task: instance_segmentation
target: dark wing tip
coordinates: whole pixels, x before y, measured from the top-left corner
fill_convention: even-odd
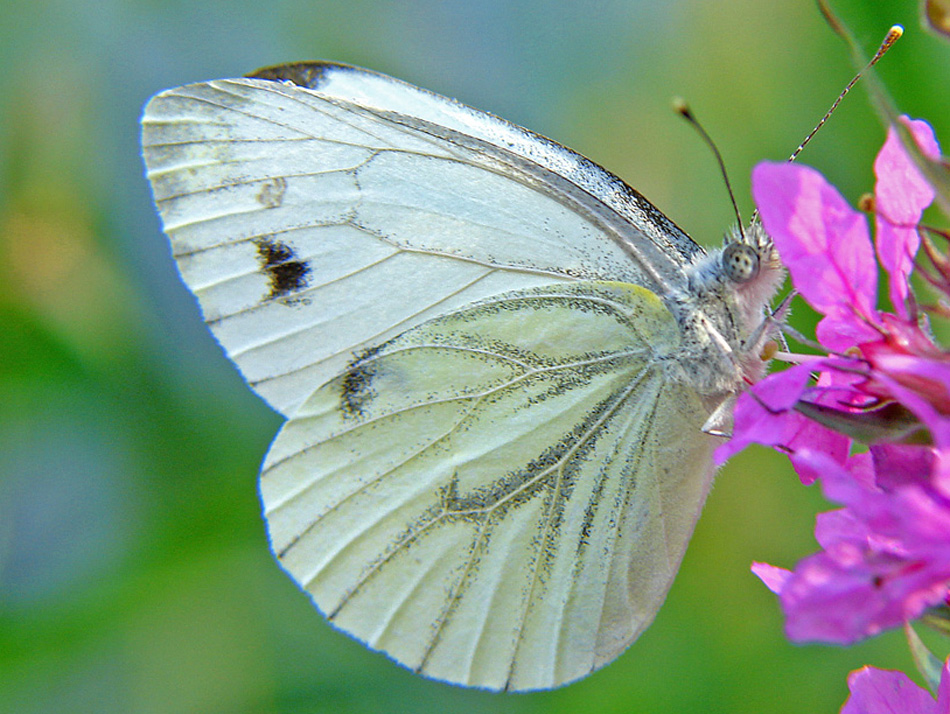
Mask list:
[[[298,86],[313,89],[318,89],[323,80],[324,76],[329,70],[338,68],[342,65],[316,61],[304,61],[271,66],[259,69],[246,75],[245,77],[277,81],[288,81]]]

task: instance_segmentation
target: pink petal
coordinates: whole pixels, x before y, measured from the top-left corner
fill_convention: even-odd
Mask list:
[[[789,570],[765,563],[757,562],[753,562],[751,569],[752,573],[759,577],[769,590],[775,594],[779,594],[787,581],[792,574]]]
[[[918,553],[926,552],[934,568],[946,572],[935,579],[943,583],[950,579],[950,508],[947,501],[935,495],[933,491],[916,486],[902,488],[892,496],[890,506],[896,521],[900,521],[899,526],[900,534],[908,549]]]
[[[841,714],[938,714],[937,704],[927,691],[918,686],[903,672],[883,670],[867,666],[850,674],[848,680],[850,695],[841,710]]]
[[[803,417],[794,433],[787,440],[787,445],[792,451],[789,457],[795,471],[804,485],[808,485],[825,476],[824,460],[819,464],[811,457],[819,453],[827,457],[827,461],[843,461],[847,454],[850,446],[850,438],[825,427],[810,419]]]
[[[870,323],[852,314],[841,315],[837,314],[823,318],[816,327],[816,337],[821,344],[831,351],[842,353],[853,347],[863,343],[880,339],[881,334]]]
[[[814,462],[814,468],[822,470],[821,486],[824,496],[830,501],[844,505],[853,506],[860,504],[865,500],[868,494],[876,493],[880,490],[876,484],[872,456],[868,453],[857,454],[849,458],[843,463],[823,454],[805,452]]]
[[[789,411],[802,395],[810,378],[811,371],[807,365],[799,365],[768,376],[739,397],[733,415],[733,434],[731,439],[715,451],[715,462],[721,464],[753,442],[773,447],[784,444],[789,419],[801,419],[800,415]]]
[[[753,192],[765,228],[772,237],[797,289],[816,310],[843,323],[853,321],[857,330],[865,330],[867,320],[876,322],[877,267],[864,216],[852,209],[836,190],[815,170],[805,166],[763,162],[755,167],[752,178]]]
[[[778,448],[789,454],[793,465],[803,484],[810,485],[821,475],[821,471],[811,467],[808,459],[799,459],[797,451],[803,448],[828,454],[843,462],[849,450],[850,439],[797,412],[794,407],[803,398],[810,401],[836,405],[840,403],[841,389],[821,386],[830,382],[824,372],[817,388],[807,388],[813,370],[820,370],[829,360],[814,360],[770,375],[741,395],[734,410],[733,436],[731,440],[718,448],[715,453],[716,464],[720,464],[752,443]]]
[[[926,608],[946,601],[948,572],[945,562],[919,563],[903,558],[901,544],[870,532],[866,543],[850,538],[860,532],[860,525],[855,519],[849,524],[845,518],[837,523],[844,528],[838,537],[832,537],[830,531],[835,524],[830,520],[824,525],[828,532],[824,534],[832,549],[813,554],[799,562],[778,595],[786,620],[785,627],[786,637],[795,642],[818,641],[847,645],[901,625],[904,621],[917,618]]]
[[[846,559],[841,557],[846,548],[853,550],[852,546],[861,546],[865,544],[869,534],[867,524],[862,521],[849,509],[845,508],[821,513],[816,516],[815,537],[821,547],[826,550],[835,550],[835,558],[839,563]]]
[[[877,486],[888,492],[907,485],[925,486],[930,483],[935,466],[935,457],[934,450],[925,446],[893,444],[884,443],[870,446],[870,453],[873,459]]]
[[[920,241],[916,226],[924,210],[933,201],[935,193],[907,152],[895,128],[891,127],[884,145],[876,158],[874,166],[877,179],[875,190],[876,213],[875,217],[877,253],[882,264],[889,273],[889,285],[891,300],[898,314],[906,318],[906,300],[909,293],[908,279]],[[935,159],[939,157],[939,148],[931,128],[926,122],[901,117],[902,123],[908,128],[924,155]]]
[[[784,615],[786,637],[795,642],[820,641],[847,645],[880,632],[884,626],[893,626],[902,622],[902,610],[899,604],[890,602],[875,586],[874,573],[869,572],[859,563],[843,563],[824,551],[810,555],[799,562],[785,584],[779,596]]]
[[[756,384],[751,388],[760,402],[773,412],[789,410],[802,398],[813,371],[820,362],[795,365],[780,372],[776,372]]]
[[[838,465],[844,464],[849,453],[851,442],[848,437],[796,412],[796,417],[805,417],[796,421],[789,420],[786,430],[785,446],[790,452],[790,461],[803,484],[808,485],[823,476],[825,466],[822,460],[826,458]],[[852,393],[846,385],[852,375],[844,375],[833,368],[839,362],[834,359],[828,359],[813,365],[817,369],[823,368],[830,370],[821,372],[816,386],[806,391],[802,399],[809,402],[838,408],[848,400],[848,395]]]

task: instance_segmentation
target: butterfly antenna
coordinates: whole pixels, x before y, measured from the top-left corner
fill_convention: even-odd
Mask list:
[[[740,235],[745,238],[742,219],[727,172],[722,156],[714,142],[694,115],[684,100],[676,97],[673,101],[673,108],[695,128],[703,139],[711,149],[717,161],[737,219]]]
[[[831,116],[844,98],[861,78],[863,74],[881,59],[884,55],[903,34],[903,28],[899,25],[894,25],[890,29],[873,57],[864,68],[859,71],[842,91],[822,118],[796,149],[788,158],[788,162],[793,162],[804,148]],[[841,34],[841,29],[833,15],[828,11],[824,3],[818,2],[826,19],[835,31]]]

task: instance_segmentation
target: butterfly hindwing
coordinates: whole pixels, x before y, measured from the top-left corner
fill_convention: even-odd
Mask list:
[[[376,349],[366,351],[311,396],[281,430],[267,458],[260,485],[273,549],[288,571],[333,623],[407,666],[439,679],[484,688],[531,689],[551,687],[576,679],[614,658],[651,622],[676,571],[710,482],[709,441],[698,432],[706,413],[697,395],[669,378],[668,358],[679,348],[676,321],[653,294],[632,285],[583,281],[506,293],[423,323]]]

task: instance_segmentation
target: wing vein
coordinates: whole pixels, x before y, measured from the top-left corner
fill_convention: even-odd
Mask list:
[[[577,451],[624,402],[640,383],[650,368],[644,367],[619,399],[578,438],[576,442],[558,461],[556,465],[559,474],[556,480],[556,494],[560,494],[563,478],[563,469],[567,462]],[[536,560],[533,568],[531,582],[521,613],[515,649],[512,654],[504,690],[509,690],[517,658],[517,654],[523,640],[524,627],[528,614],[529,604],[532,600],[539,580],[539,573],[544,556],[539,552],[539,556]],[[547,549],[554,512],[558,500],[552,497],[544,518],[544,530],[539,541],[539,550]]]
[[[488,278],[495,270],[490,270],[448,293],[391,323],[385,328],[372,333],[362,338],[360,342],[340,348],[326,355],[320,359],[300,366],[286,372],[273,374],[260,380],[248,381],[254,387],[307,369],[313,366],[333,359],[346,352],[353,352],[359,345],[372,343],[386,333],[391,333],[394,329],[411,322],[418,317],[458,295],[483,280]],[[302,327],[242,350],[232,350],[232,355],[246,354],[267,345],[309,331],[314,327],[311,325]]]

